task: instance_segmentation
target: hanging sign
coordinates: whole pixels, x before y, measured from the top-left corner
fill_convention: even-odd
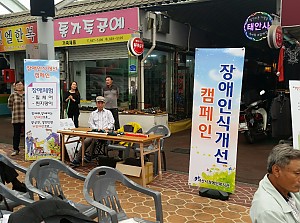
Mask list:
[[[269,27],[272,25],[273,20],[271,16],[267,13],[263,12],[256,12],[252,14],[246,19],[246,20],[244,24],[244,32],[247,38],[248,38],[253,41],[260,41],[267,37]]]
[[[25,137],[25,160],[34,160],[46,157],[60,159],[60,137],[57,131],[60,125],[60,83],[59,60],[31,60],[25,59],[24,62],[25,90],[26,97],[25,104],[25,130],[26,134]]]
[[[283,36],[282,27],[278,25],[271,25],[268,31],[268,37],[267,39],[269,47],[272,48],[278,49],[282,47],[283,41]]]
[[[127,46],[130,53],[135,56],[139,56],[143,54],[144,50],[144,43],[142,39],[138,37],[133,37],[135,38],[131,38],[128,42]]]
[[[227,49],[196,49],[195,58],[195,70],[193,107],[190,160],[189,171],[189,184],[195,186],[223,191],[231,193],[234,192],[235,186],[236,164],[240,100],[244,60],[245,48],[229,48]]]

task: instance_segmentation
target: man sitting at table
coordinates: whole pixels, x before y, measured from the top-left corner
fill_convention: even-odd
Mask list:
[[[114,128],[114,119],[112,113],[108,110],[104,108],[105,104],[105,98],[101,96],[97,96],[96,99],[97,110],[93,111],[90,115],[89,120],[89,127],[94,130],[103,130],[107,131],[115,129]],[[86,162],[90,162],[94,151],[96,139],[90,138],[86,138],[84,142],[84,145],[86,149],[85,151],[85,155],[84,159]],[[81,148],[80,148],[74,159],[71,164],[71,165],[75,166],[79,166],[82,158],[82,152]]]

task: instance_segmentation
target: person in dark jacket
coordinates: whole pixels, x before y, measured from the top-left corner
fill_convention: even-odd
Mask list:
[[[78,128],[79,124],[78,122],[79,114],[80,94],[77,87],[77,82],[74,81],[71,83],[70,90],[66,92],[65,101],[67,104],[67,110],[68,118],[72,118],[73,121],[76,128]]]
[[[13,168],[0,161],[0,173],[1,179],[3,183],[12,183],[12,189],[15,190],[22,192],[27,192],[25,184],[20,182],[17,178],[19,174],[18,175],[17,171]]]

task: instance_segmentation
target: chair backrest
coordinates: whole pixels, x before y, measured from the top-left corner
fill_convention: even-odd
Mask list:
[[[14,204],[10,204],[9,200],[8,202],[8,206],[11,208],[21,205],[25,205],[26,206],[34,202],[35,201],[26,196],[27,195],[29,194],[25,193],[24,193],[13,190],[9,188],[1,182],[0,183],[0,193],[5,199],[9,199],[11,201],[15,202]]]
[[[27,168],[24,167],[18,164],[14,161],[10,159],[10,158],[3,154],[0,154],[0,162],[2,162],[10,167],[19,171],[23,173],[26,173],[27,172]],[[1,177],[0,179],[1,181]]]
[[[84,186],[83,193],[86,200],[91,204],[96,201],[105,206],[115,211],[118,219],[126,219],[127,217],[121,206],[116,189],[116,181],[122,182],[125,186],[127,184],[123,174],[113,168],[102,166],[100,167],[97,167],[90,171],[85,181]],[[111,222],[111,217],[106,212],[98,210],[98,222]],[[89,192],[92,192],[93,198],[89,195]]]
[[[122,208],[120,203],[116,189],[116,182],[121,182],[124,186],[152,197],[154,201],[155,205],[156,218],[156,222],[163,222],[163,214],[162,209],[161,194],[158,192],[142,186],[134,182],[125,176],[118,170],[110,167],[104,166],[99,166],[90,171],[85,180],[84,184],[83,193],[86,201],[96,207],[98,211],[98,222],[112,223],[116,223],[120,221],[124,220],[128,218]],[[148,221],[141,221],[144,222],[150,222]]]
[[[59,173],[63,172],[68,175],[74,178],[84,181],[85,177],[74,170],[62,162],[58,160],[52,159],[41,159],[32,163],[29,167],[25,177],[25,182],[26,186],[30,191],[41,195],[49,198],[49,194],[52,196],[58,197],[62,199],[66,199],[65,195],[64,195],[62,186],[59,177]]]
[[[156,134],[163,135],[162,139],[163,137],[164,139],[170,136],[171,134],[171,132],[167,126],[163,125],[156,125],[154,126],[147,131],[146,134]]]

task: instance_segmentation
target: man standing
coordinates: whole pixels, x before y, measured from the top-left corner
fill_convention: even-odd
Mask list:
[[[99,131],[100,130],[104,130],[108,132],[109,130],[113,130],[114,128],[114,119],[112,113],[108,110],[104,108],[105,104],[105,98],[101,96],[97,96],[96,99],[97,110],[93,111],[90,115],[89,120],[89,126],[91,129]],[[84,158],[86,162],[92,161],[91,160],[95,145],[95,139],[91,138],[86,138],[84,141],[84,145],[86,149]],[[82,155],[82,152],[81,147],[76,155],[76,156],[72,162],[73,167],[74,166],[78,166],[80,165],[80,161],[82,158],[81,153]]]
[[[260,182],[259,187],[253,198],[252,205],[250,211],[250,216],[253,223],[300,223],[300,192],[299,194],[300,186],[300,150],[293,149],[289,144],[281,144],[274,147],[268,158],[267,167],[268,172]]]
[[[119,96],[119,90],[117,86],[113,84],[113,78],[110,76],[106,76],[105,82],[106,80],[106,85],[103,89],[102,95],[103,95],[106,101],[105,107],[106,109],[111,111],[113,115],[115,122],[115,130],[117,130],[120,128],[118,112],[117,100]]]

